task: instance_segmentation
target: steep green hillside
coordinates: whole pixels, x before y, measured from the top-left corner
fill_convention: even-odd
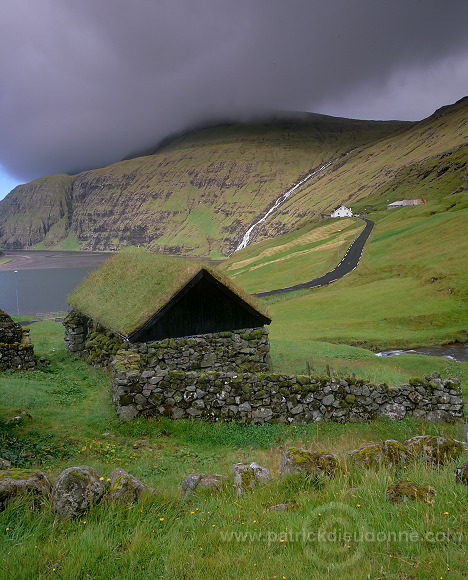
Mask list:
[[[434,212],[442,211],[464,199],[468,185],[468,97],[455,104],[444,107],[420,123],[362,121],[307,114],[263,122],[219,126],[195,131],[176,138],[153,154],[129,159],[104,168],[69,176],[50,176],[17,188],[0,203],[0,244],[7,248],[34,247],[106,250],[140,244],[158,252],[217,257],[228,256],[236,249],[246,231],[272,208],[276,200],[305,178],[311,176],[251,232],[251,241],[269,238],[318,221],[320,214],[342,203],[351,205],[355,213],[383,209],[387,203],[403,198],[425,197]]]
[[[42,185],[41,179],[17,188],[0,203],[0,243],[8,248],[21,247],[41,243],[41,247],[56,247],[65,241],[75,240],[82,249],[94,250],[115,249],[130,245],[145,245],[156,251],[162,250],[174,253],[218,256],[227,255],[233,251],[252,221],[261,216],[281,193],[290,188],[309,172],[353,149],[387,137],[410,127],[412,123],[361,121],[334,118],[320,115],[292,115],[288,118],[261,123],[230,125],[200,130],[177,138],[153,155],[129,159],[102,169],[84,172],[70,179],[61,199],[45,204],[56,213],[56,220],[45,221],[41,218],[43,201],[36,193]],[[334,203],[341,201],[341,192],[335,191]],[[61,211],[65,198],[68,204],[67,212]],[[290,225],[287,219],[281,231],[289,229]],[[53,175],[47,182],[53,184],[55,179]]]
[[[362,148],[345,157],[341,162],[332,166],[329,172],[320,175],[290,198],[257,232],[258,240],[282,230],[285,224],[299,226],[307,223],[325,208],[333,208],[337,199],[337,192],[341,194],[340,201],[352,207],[354,212],[358,213],[385,208],[388,203],[402,199],[424,197],[432,206],[432,211],[438,211],[440,204],[442,210],[466,198],[468,187],[468,98],[466,97],[455,104],[441,109],[428,118],[416,124],[409,129],[367,147]]]

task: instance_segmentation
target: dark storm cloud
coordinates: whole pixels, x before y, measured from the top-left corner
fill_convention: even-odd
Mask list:
[[[390,96],[395,93],[395,82],[408,85],[405,99],[414,99],[413,111],[428,90],[421,91],[421,81],[431,72],[468,61],[468,2],[462,0],[241,0],[12,0],[3,3],[0,30],[0,163],[13,174],[25,178],[92,167],[116,161],[131,152],[150,146],[169,134],[208,120],[249,118],[276,109],[292,109],[327,112],[327,102],[352,110],[353,94],[361,103],[381,102],[381,119],[386,117],[385,87]],[[421,102],[422,116],[428,113]]]

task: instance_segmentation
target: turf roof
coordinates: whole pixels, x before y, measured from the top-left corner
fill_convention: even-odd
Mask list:
[[[230,278],[204,262],[151,253],[143,249],[133,249],[119,253],[105,262],[101,268],[92,272],[68,297],[68,303],[76,310],[115,332],[127,336],[137,330],[155,314],[188,282],[203,268],[260,313],[269,316],[265,309],[260,306],[253,297],[235,285]]]

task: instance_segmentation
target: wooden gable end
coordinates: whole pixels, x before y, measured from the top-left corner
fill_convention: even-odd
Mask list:
[[[164,306],[139,329],[132,333],[128,338],[131,342],[147,342],[172,338],[258,327],[271,322],[269,318],[260,313],[227,287],[216,279],[207,271],[202,269]]]

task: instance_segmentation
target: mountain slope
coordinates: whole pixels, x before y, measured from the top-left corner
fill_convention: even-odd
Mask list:
[[[319,218],[319,214],[344,202],[358,212],[383,209],[388,202],[403,198],[424,197],[428,200],[427,210],[435,212],[463,202],[467,188],[468,98],[443,108],[419,123],[360,121],[316,115],[294,115],[265,122],[227,125],[197,130],[176,138],[152,155],[128,159],[101,169],[83,172],[75,176],[51,176],[17,188],[0,203],[0,244],[8,248],[29,246],[78,248],[92,250],[118,249],[130,245],[144,245],[154,251],[220,257],[229,255],[235,250],[247,229],[265,215],[279,197],[313,171],[331,163],[294,191],[291,196],[252,232],[251,241],[265,239],[294,230]],[[51,192],[46,201],[44,191],[48,186]]]
[[[49,213],[57,218],[44,220],[37,210],[44,202],[42,191],[43,179],[16,188],[0,204],[0,244],[8,248],[17,248],[40,243],[42,247],[54,247],[62,240],[74,239],[81,249],[98,250],[115,249],[129,245],[145,245],[152,249],[177,253],[219,256],[231,253],[251,222],[271,205],[278,196],[309,172],[355,148],[381,139],[412,126],[412,123],[361,121],[334,118],[320,115],[294,115],[289,118],[265,122],[222,126],[196,131],[175,139],[167,146],[152,155],[125,160],[105,168],[84,172],[68,179],[67,186],[56,200],[48,199]],[[52,189],[54,180],[65,181],[63,176],[45,178]]]

